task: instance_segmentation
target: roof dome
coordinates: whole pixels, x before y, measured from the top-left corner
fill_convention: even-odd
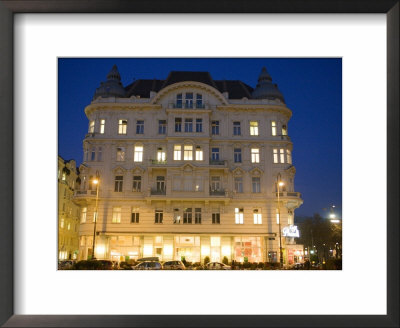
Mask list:
[[[118,69],[116,65],[114,65],[111,70],[107,75],[107,81],[105,82],[101,82],[100,86],[97,88],[95,93],[93,97],[93,99],[95,99],[99,97],[125,97],[125,90],[121,82],[121,78]]]
[[[258,79],[258,83],[256,87],[253,91],[252,94],[252,98],[255,99],[279,99],[283,102],[285,102],[283,96],[279,90],[277,86],[277,84],[273,84],[271,76],[270,76],[265,67],[263,67],[260,74]]]

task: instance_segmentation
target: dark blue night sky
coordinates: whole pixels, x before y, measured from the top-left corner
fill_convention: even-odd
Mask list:
[[[58,141],[59,153],[64,159],[75,159],[79,166],[82,160],[82,141],[88,129],[88,122],[83,109],[89,104],[96,89],[102,81],[106,81],[106,75],[115,63],[118,67],[124,87],[136,79],[165,79],[171,70],[201,71],[209,71],[213,79],[240,80],[255,88],[261,68],[265,66],[285,98],[287,106],[292,110],[293,114],[288,126],[289,134],[293,142],[293,163],[297,171],[295,179],[295,190],[301,192],[304,203],[296,212],[296,216],[311,216],[316,213],[326,216],[325,209],[334,204],[338,214],[341,218],[342,196],[342,60],[336,58],[314,59],[264,59],[260,58],[240,59],[198,59],[186,58],[170,59],[166,58],[148,59],[143,58],[135,59],[122,58],[102,59],[80,59],[68,58],[59,60],[58,73],[59,88],[58,93],[58,129],[59,137]]]

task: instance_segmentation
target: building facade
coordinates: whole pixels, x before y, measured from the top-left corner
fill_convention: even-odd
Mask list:
[[[120,75],[115,65],[96,91],[92,101],[84,110],[89,122],[88,133],[83,141],[83,162],[80,167],[81,183],[74,198],[81,208],[79,236],[79,259],[89,258],[93,251],[93,239],[95,230],[95,258],[118,260],[155,256],[161,260],[184,259],[189,262],[202,262],[207,255],[211,261],[222,261],[225,256],[230,261],[279,262],[279,237],[278,212],[280,212],[281,227],[293,227],[295,209],[302,204],[301,196],[294,188],[295,168],[292,163],[292,144],[288,132],[288,123],[292,112],[286,105],[282,95],[264,67],[261,72],[255,89],[238,80],[213,80],[208,72],[171,72],[165,80],[137,80],[125,87],[121,83]],[[281,237],[286,262],[286,245],[295,245],[294,237]],[[277,183],[278,176],[283,181],[278,204]],[[94,221],[97,207],[98,218],[95,229]],[[93,181],[97,176],[99,183],[95,185]]]
[[[79,189],[79,178],[76,167],[76,162],[73,160],[67,161],[58,155],[58,238],[58,260],[78,259],[79,245],[78,239],[79,241],[80,210],[79,205],[75,204],[74,197],[75,191],[78,186]]]

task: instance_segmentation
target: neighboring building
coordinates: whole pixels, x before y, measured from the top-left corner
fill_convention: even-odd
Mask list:
[[[78,238],[79,230],[79,222],[80,210],[78,205],[73,201],[75,188],[79,186],[79,178],[77,173],[76,164],[74,160],[65,161],[62,157],[58,156],[58,235],[58,260],[77,259],[79,248]]]
[[[279,231],[277,221],[277,204],[276,181],[279,173],[284,181],[280,196],[281,228],[293,225],[295,209],[303,203],[294,186],[295,169],[292,163],[292,143],[288,134],[288,122],[292,114],[285,104],[283,97],[266,70],[262,69],[255,89],[238,80],[213,80],[208,72],[171,72],[165,80],[137,80],[124,88],[115,65],[96,91],[92,102],[84,109],[89,121],[89,130],[83,142],[83,164],[79,167],[82,181],[75,198],[81,207],[80,232],[80,258],[85,259],[92,254],[96,192],[97,185],[91,183],[98,173],[100,178],[95,246],[95,257],[115,260],[153,256],[157,256],[162,260],[185,258],[189,262],[202,261],[208,255],[212,261],[222,261],[225,255],[229,261],[279,261]],[[293,237],[282,237],[282,246],[295,244]]]

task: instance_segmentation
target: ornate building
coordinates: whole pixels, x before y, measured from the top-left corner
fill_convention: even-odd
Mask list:
[[[80,208],[74,201],[74,193],[77,186],[79,189],[79,178],[77,172],[75,160],[66,161],[58,155],[58,237],[58,256],[59,260],[73,259],[77,259],[79,249],[78,236],[79,226]]]
[[[207,256],[213,261],[221,261],[226,256],[228,260],[257,262],[264,261],[279,262],[279,243],[278,206],[282,228],[293,228],[295,209],[303,203],[294,186],[295,168],[292,163],[292,143],[288,134],[288,122],[292,114],[280,92],[264,67],[254,89],[239,80],[213,80],[208,72],[171,72],[165,80],[137,80],[125,87],[121,83],[120,75],[115,65],[96,91],[92,101],[84,110],[89,121],[89,130],[83,142],[83,163],[80,167],[81,185],[74,198],[81,205],[79,258],[85,259],[92,254],[95,215],[97,198],[98,218],[96,226],[95,257],[115,260],[155,256],[163,260],[184,258],[191,262],[200,262]],[[282,237],[285,261],[288,254],[285,250],[294,247],[294,237]],[[278,175],[285,184],[281,187],[279,207],[276,189]],[[99,178],[99,184],[92,183],[95,177]]]

